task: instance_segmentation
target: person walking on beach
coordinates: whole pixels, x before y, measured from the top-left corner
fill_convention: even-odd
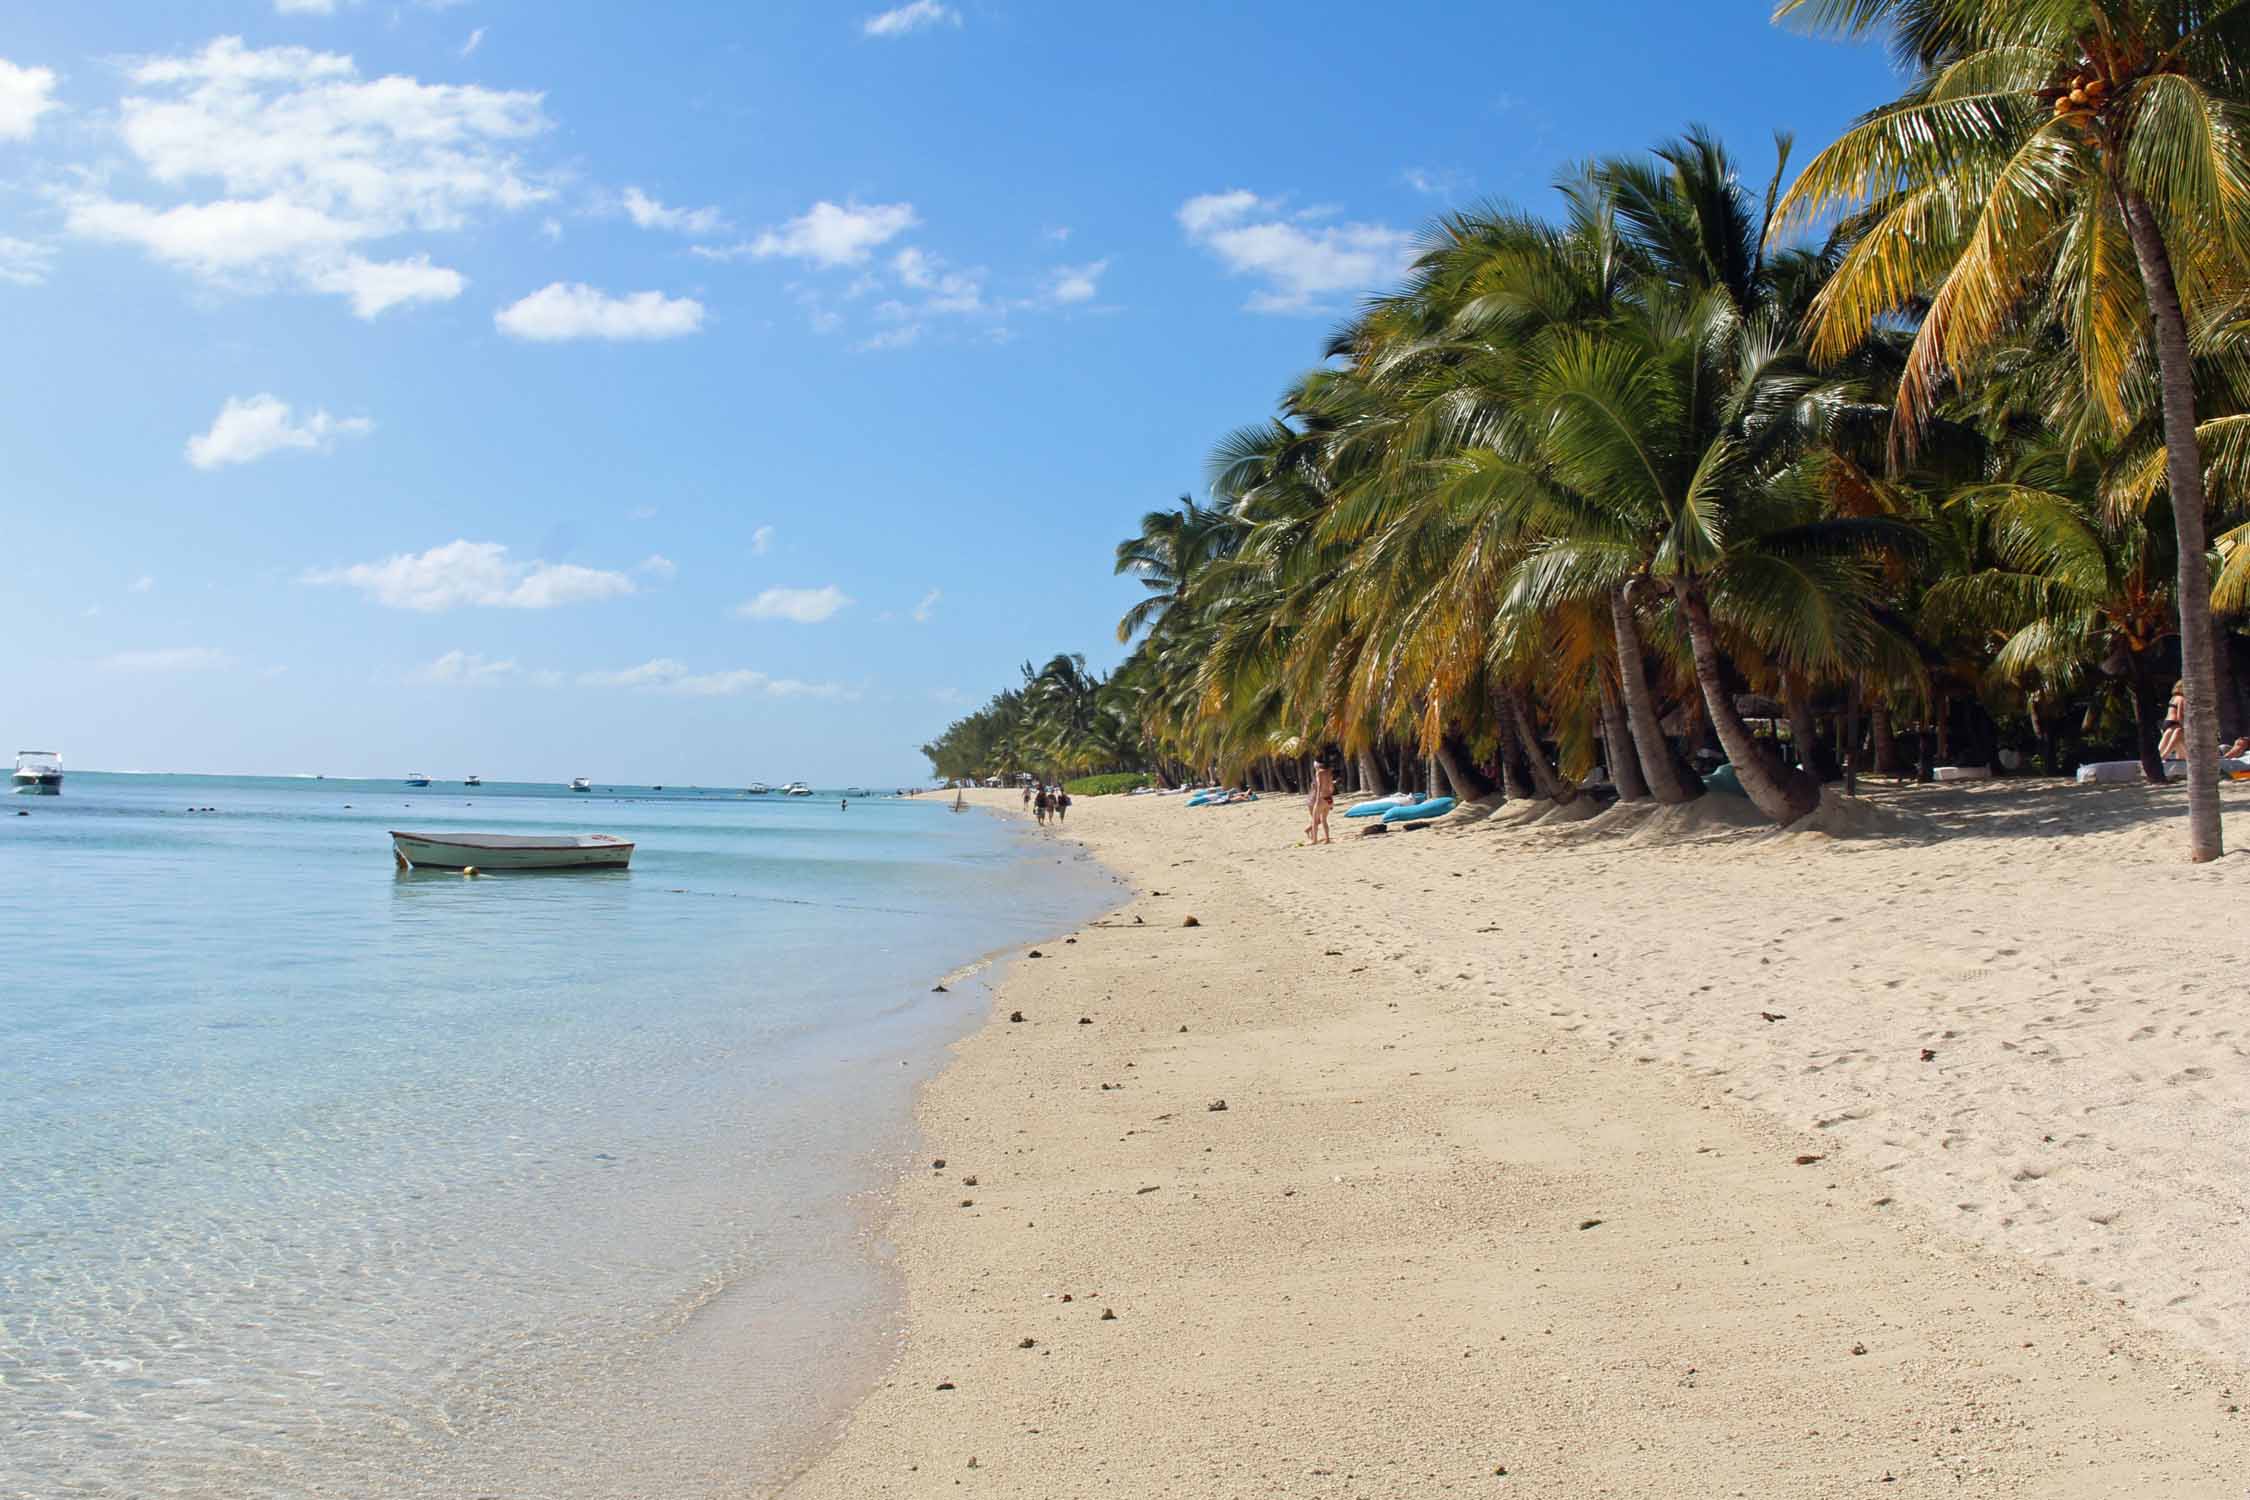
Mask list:
[[[1314,843],[1333,843],[1328,822],[1335,798],[1335,776],[1327,759],[1323,758],[1316,763],[1308,798],[1310,821],[1306,830],[1308,841]]]
[[[1055,817],[1058,824],[1063,820],[1071,803],[1071,799],[1065,788],[1059,786],[1055,789],[1053,805]]]
[[[2185,713],[2184,680],[2175,684],[2167,709],[2159,744],[2159,760],[2166,761],[2184,760],[2184,717]]]
[[[1042,786],[1038,791],[1033,803],[1036,820],[1043,827],[1046,823],[1051,807],[1051,800],[1047,791]]]

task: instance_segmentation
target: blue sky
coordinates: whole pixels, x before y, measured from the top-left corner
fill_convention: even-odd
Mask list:
[[[1541,204],[1558,166],[1709,123],[1762,178],[1776,126],[1813,150],[1893,84],[1882,56],[1776,31],[1763,3],[1036,5],[1017,0],[621,4],[584,0],[173,0],[166,4],[22,7],[0,39],[0,297],[11,348],[0,425],[10,515],[0,556],[12,648],[0,657],[0,732],[95,768],[649,780],[897,782],[927,774],[914,747],[1033,658],[1072,649],[1107,667],[1131,584],[1109,577],[1112,547],[1145,510],[1201,485],[1203,454],[1225,429],[1260,418],[1360,291],[1388,280],[1430,215],[1487,197]]]

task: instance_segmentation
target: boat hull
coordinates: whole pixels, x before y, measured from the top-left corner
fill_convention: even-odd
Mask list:
[[[13,779],[13,786],[16,793],[36,795],[59,795],[62,789],[62,778],[59,774],[28,776],[18,774]]]
[[[450,840],[443,837],[392,831],[394,856],[403,868],[521,870],[627,869],[635,847],[631,842],[599,836],[589,839],[566,838],[547,843],[536,839],[489,836],[479,840]]]

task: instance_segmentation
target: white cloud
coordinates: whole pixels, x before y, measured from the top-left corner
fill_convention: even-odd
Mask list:
[[[753,555],[764,556],[769,551],[775,535],[775,528],[770,525],[761,525],[754,530],[751,537],[751,550]]]
[[[1051,274],[1045,295],[1050,302],[1059,305],[1072,305],[1092,301],[1099,293],[1099,280],[1109,267],[1109,260],[1103,259],[1081,265],[1056,267]]]
[[[420,252],[379,260],[367,248],[406,235],[460,231],[487,214],[521,211],[553,197],[553,188],[521,164],[518,147],[551,128],[538,93],[427,83],[401,75],[362,80],[351,56],[299,47],[249,48],[237,37],[220,37],[195,54],[142,59],[128,69],[134,90],[118,106],[118,130],[127,154],[149,179],[150,192],[119,196],[107,185],[64,195],[65,225],[78,235],[137,246],[153,258],[218,285],[246,291],[291,286],[348,297],[364,318],[399,305],[458,296],[463,279]]]
[[[112,670],[138,672],[178,673],[220,669],[233,665],[233,659],[225,652],[210,647],[184,646],[119,652],[104,659],[100,665]]]
[[[52,98],[57,78],[53,69],[18,65],[0,58],[0,139],[26,139],[32,134],[40,117],[58,106]]]
[[[335,14],[337,0],[274,0],[275,13],[284,15],[297,14],[326,16]]]
[[[738,617],[754,620],[784,620],[802,624],[823,623],[854,602],[833,584],[817,588],[769,588],[739,605],[733,611]]]
[[[399,554],[383,561],[304,573],[304,583],[348,585],[386,607],[425,612],[440,612],[463,606],[533,609],[604,600],[636,592],[628,574],[572,564],[512,561],[504,544],[461,539],[419,554]]]
[[[52,268],[54,251],[51,246],[31,241],[0,235],[0,280],[18,285],[33,286],[43,284]]]
[[[1431,196],[1450,197],[1461,188],[1465,180],[1464,174],[1454,169],[1436,169],[1410,166],[1401,172],[1401,180],[1417,192]]]
[[[658,509],[654,505],[642,504],[633,507],[627,511],[627,518],[636,521],[645,521],[653,519],[658,515]]]
[[[962,25],[962,18],[955,8],[935,0],[911,0],[909,3],[867,18],[862,25],[863,34],[870,37],[893,38],[931,27],[947,25],[957,28]]]
[[[356,255],[347,257],[342,264],[310,273],[307,283],[315,289],[349,296],[356,316],[369,320],[393,306],[418,301],[447,301],[459,296],[467,281],[458,271],[432,265],[426,253],[392,262],[372,262]]]
[[[184,449],[188,463],[206,471],[230,465],[249,463],[284,449],[326,452],[338,436],[363,436],[374,428],[367,418],[333,418],[325,409],[312,412],[302,422],[294,421],[292,405],[263,392],[252,397],[228,397],[208,432],[189,437]]]
[[[676,576],[678,570],[676,564],[661,554],[653,554],[634,566],[633,573],[662,582],[668,582]]]
[[[487,28],[480,27],[473,29],[458,53],[464,60],[474,54],[480,47],[487,33]]]
[[[547,342],[587,338],[611,340],[651,340],[677,337],[700,332],[705,310],[701,303],[691,298],[671,298],[650,290],[615,298],[587,284],[556,282],[495,313],[495,325],[504,333],[520,339]]]
[[[1190,240],[1215,255],[1232,274],[1257,278],[1266,284],[1246,304],[1251,311],[1285,313],[1315,312],[1335,294],[1368,290],[1401,276],[1412,258],[1412,238],[1407,232],[1376,224],[1347,223],[1308,228],[1305,215],[1282,219],[1282,204],[1239,189],[1187,199],[1176,216]]]
[[[1054,226],[1043,231],[1043,237],[1058,244],[1067,242],[1071,236],[1073,230],[1068,226]]]
[[[137,594],[150,592],[155,587],[155,581],[152,576],[143,575],[128,585],[128,592]]]
[[[725,697],[759,694],[774,697],[810,696],[835,699],[847,695],[839,685],[773,677],[756,670],[741,668],[694,674],[685,664],[671,658],[658,658],[634,667],[615,671],[582,673],[577,680],[581,686],[644,689],[690,696]]]
[[[747,253],[758,258],[787,257],[804,260],[825,268],[863,263],[874,250],[920,223],[911,204],[839,205],[823,200],[799,217],[760,234],[747,248]],[[703,252],[712,258],[731,258],[744,252],[740,246],[722,250],[703,247]]]
[[[476,685],[515,675],[520,670],[515,659],[491,660],[480,654],[454,649],[411,674],[412,680],[424,683],[446,685]]]
[[[627,187],[622,200],[623,208],[636,226],[646,229],[658,229],[697,235],[713,233],[726,225],[717,207],[688,210],[668,206],[646,195],[637,187]]]
[[[917,623],[928,623],[933,616],[937,605],[943,596],[938,588],[932,588],[924,595],[911,612],[913,620]]]

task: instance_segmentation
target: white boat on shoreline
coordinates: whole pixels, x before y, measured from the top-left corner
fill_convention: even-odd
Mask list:
[[[569,784],[569,791],[576,793],[590,793],[592,789],[592,784],[589,778],[581,776],[573,778]]]
[[[58,795],[62,789],[64,777],[60,752],[41,750],[18,750],[11,783],[17,793]]]
[[[419,788],[430,786],[431,781],[427,773],[417,772],[409,772],[404,779],[406,786]]]
[[[401,868],[503,870],[627,868],[636,845],[609,835],[519,835],[480,833],[429,834],[391,830],[395,860]]]

